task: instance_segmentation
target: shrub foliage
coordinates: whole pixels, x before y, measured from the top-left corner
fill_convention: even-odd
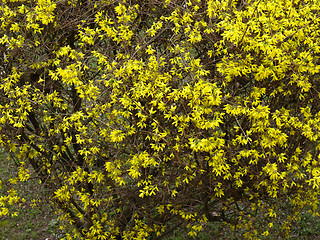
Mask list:
[[[1,0],[0,7],[0,142],[9,159],[19,164],[18,176],[10,181],[13,186],[6,195],[0,197],[0,217],[11,213],[7,209],[19,199],[13,185],[36,177],[49,190],[48,197],[59,210],[61,229],[68,229],[65,239],[161,239],[179,226],[185,228],[190,236],[196,236],[210,221],[221,221],[240,229],[241,236],[251,239],[273,234],[289,238],[291,222],[299,219],[301,209],[317,214],[320,177],[319,151],[320,123],[319,39],[320,33],[320,2],[316,0],[153,0],[149,1],[123,0]]]

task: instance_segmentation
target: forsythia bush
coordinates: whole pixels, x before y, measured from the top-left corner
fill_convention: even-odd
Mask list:
[[[10,205],[20,201],[13,184],[36,178],[49,190],[48,198],[59,209],[61,229],[66,229],[65,239],[161,239],[177,228],[185,228],[190,236],[196,236],[209,222],[222,221],[238,230],[243,238],[253,239],[266,238],[272,234],[283,238],[290,237],[290,227],[299,217],[301,209],[318,214],[320,179],[320,2],[316,0],[154,0],[147,1],[104,0],[1,0],[0,7],[0,142],[9,159],[19,163],[19,170],[8,193],[0,198],[0,217],[9,214]]]

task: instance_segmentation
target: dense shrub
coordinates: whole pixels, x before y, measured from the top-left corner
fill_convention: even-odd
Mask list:
[[[66,239],[159,239],[169,234],[176,228],[186,228],[190,236],[196,236],[209,222],[220,221],[240,229],[241,238],[261,238],[270,234],[289,238],[291,224],[298,219],[301,208],[317,215],[320,176],[319,155],[320,120],[319,103],[320,2],[315,0],[254,0],[250,1],[216,0],[161,1],[91,0],[40,0],[36,1],[2,0],[0,8],[0,104],[1,144],[11,159],[21,165],[13,182],[28,181],[30,177],[37,177],[48,190],[48,197],[60,211],[60,227],[74,230],[66,234]],[[10,214],[7,207],[20,200],[12,189],[0,199],[0,216]]]

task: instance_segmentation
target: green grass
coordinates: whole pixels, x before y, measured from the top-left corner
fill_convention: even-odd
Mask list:
[[[26,202],[20,202],[10,207],[12,212],[17,212],[17,216],[8,216],[0,217],[0,240],[40,240],[48,238],[51,239],[58,239],[58,237],[61,233],[58,229],[57,220],[54,211],[47,202],[37,202],[37,206],[34,206],[32,199],[44,199],[45,192],[36,180],[36,179],[26,182],[13,185],[8,180],[16,175],[14,175],[17,171],[17,166],[13,163],[7,160],[5,156],[1,153],[0,158],[0,176],[2,183],[2,189],[0,189],[0,195],[6,195],[6,191],[12,187],[16,188],[19,196],[24,198]]]
[[[229,240],[233,239],[232,234],[227,236],[226,234],[228,231],[226,227],[223,223],[219,222],[215,222],[213,223],[209,223],[204,227],[203,231],[199,232],[197,236],[193,238],[189,236],[188,235],[186,230],[180,229],[175,230],[171,235],[164,238],[166,240],[192,240],[196,239],[203,240],[213,240],[211,239],[218,240]]]

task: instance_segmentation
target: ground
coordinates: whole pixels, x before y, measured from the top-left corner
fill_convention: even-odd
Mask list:
[[[18,206],[13,206],[11,210],[17,212],[17,216],[13,217],[10,216],[0,217],[0,240],[51,240],[58,239],[61,234],[58,229],[57,218],[53,210],[48,203],[43,200],[39,202],[39,199],[44,199],[45,190],[40,186],[36,179],[27,182],[14,184],[20,196],[24,197],[25,201],[21,201]],[[0,176],[2,183],[2,188],[0,191],[0,195],[5,194],[6,190],[11,188],[13,186],[9,181],[10,178],[14,177],[17,167],[6,159],[5,155],[1,154],[0,157]],[[38,199],[36,202],[32,199]]]

